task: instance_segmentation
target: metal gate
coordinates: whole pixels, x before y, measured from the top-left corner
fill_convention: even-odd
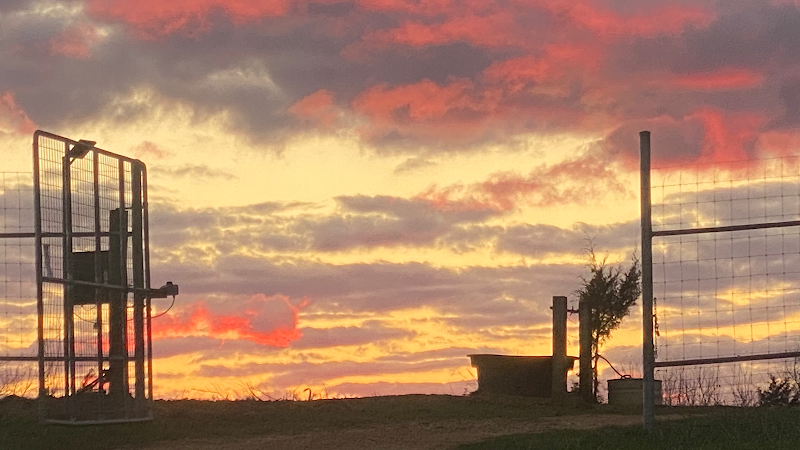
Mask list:
[[[96,148],[91,141],[76,141],[38,130],[34,135],[34,199],[38,332],[39,395],[41,420],[50,423],[100,423],[148,420],[152,418],[152,371],[150,302],[152,297],[163,297],[164,291],[150,291],[150,278],[146,168],[143,162]]]

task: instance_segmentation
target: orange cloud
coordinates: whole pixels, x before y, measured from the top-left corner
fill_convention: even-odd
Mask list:
[[[270,298],[258,293],[242,305],[241,313],[235,314],[217,314],[209,310],[205,304],[199,302],[182,314],[169,314],[154,320],[153,335],[155,339],[171,337],[208,336],[223,340],[234,339],[248,340],[262,345],[285,347],[302,336],[297,328],[299,311],[309,304],[309,299],[304,299],[297,305],[292,304],[288,297],[277,295]]]
[[[61,34],[50,39],[48,48],[51,54],[65,56],[80,59],[88,59],[91,55],[91,45],[99,41],[100,37],[96,29],[88,23],[67,27]]]
[[[21,107],[18,106],[15,99],[14,93],[10,91],[0,92],[0,135],[9,134],[30,134],[35,131],[36,126]]]
[[[324,129],[330,130],[334,128],[338,122],[339,113],[334,104],[334,94],[326,89],[321,89],[301,99],[291,106],[288,111],[292,114],[301,119],[312,122]]]

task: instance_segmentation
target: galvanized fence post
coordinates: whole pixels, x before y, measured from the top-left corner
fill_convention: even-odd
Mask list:
[[[650,131],[641,131],[640,136],[640,170],[641,192],[641,229],[642,273],[643,339],[643,424],[645,430],[652,430],[654,425],[654,375],[655,363],[653,325],[653,289],[652,266],[652,226],[651,217],[650,144]]]

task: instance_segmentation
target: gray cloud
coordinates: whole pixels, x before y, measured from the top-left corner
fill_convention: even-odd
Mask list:
[[[509,26],[504,45],[489,44],[473,37],[445,37],[420,46],[389,42],[370,47],[363,38],[373,31],[389,33],[411,20],[426,25],[432,18],[421,19],[421,11],[370,12],[347,2],[331,5],[314,4],[283,17],[234,24],[221,10],[207,14],[207,28],[191,36],[182,33],[160,36],[158,41],[137,39],[129,26],[103,14],[88,16],[86,10],[66,8],[61,16],[14,13],[32,8],[32,2],[6,2],[0,16],[4,61],[0,89],[13,91],[20,105],[38,125],[58,128],[98,117],[127,123],[150,114],[170,114],[175,104],[188,106],[197,121],[226,110],[230,115],[229,130],[279,150],[288,137],[312,129],[286,112],[298,100],[323,88],[334,93],[337,104],[348,111],[359,94],[375,86],[395,87],[429,80],[442,88],[458,80],[469,80],[474,87],[463,95],[464,104],[428,121],[432,126],[453,127],[440,134],[425,124],[416,130],[404,126],[403,109],[397,106],[394,126],[362,135],[377,151],[400,151],[418,155],[438,150],[474,149],[487,143],[512,143],[517,134],[535,131],[569,131],[593,118],[611,115],[618,118],[617,136],[645,121],[664,116],[676,120],[671,128],[682,138],[664,145],[689,157],[695,154],[699,137],[696,124],[681,122],[693,111],[703,106],[764,116],[775,127],[796,127],[791,120],[792,85],[783,68],[800,57],[793,43],[800,13],[793,5],[754,4],[750,2],[649,2],[632,7],[625,2],[604,2],[598,5],[625,18],[631,11],[648,13],[669,5],[678,11],[701,7],[713,11],[716,18],[706,25],[691,25],[678,32],[623,36],[607,42],[598,67],[589,72],[579,68],[560,82],[562,93],[536,93],[486,79],[485,70],[493,64],[526,54],[547,62],[542,49],[524,43],[545,42],[555,28],[580,47],[593,38],[583,25],[556,13],[530,7],[514,10],[526,27]],[[757,71],[767,78],[758,86],[707,91],[690,86],[652,87],[650,80],[674,81],[682,76],[702,75],[732,68]],[[79,35],[91,55],[89,60],[50,54],[49,44],[72,26],[111,26],[110,36]],[[148,103],[120,101],[142,87],[157,95]],[[598,85],[611,92],[623,82],[626,89],[597,101]],[[445,13],[435,19],[446,25],[451,18]],[[543,84],[542,80],[530,79],[531,88]]]

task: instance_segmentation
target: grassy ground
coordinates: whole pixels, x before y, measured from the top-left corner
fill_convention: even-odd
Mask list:
[[[731,450],[741,448],[800,448],[800,410],[784,408],[743,410],[729,409],[667,409],[659,411],[659,417],[676,416],[691,418],[659,422],[656,432],[648,435],[641,431],[638,408],[623,409],[600,405],[587,408],[579,405],[555,407],[534,399],[411,395],[407,396],[328,400],[305,402],[279,401],[155,401],[156,421],[136,424],[97,426],[43,426],[38,424],[35,401],[16,398],[0,399],[0,449],[30,450],[47,449],[194,449],[218,449],[294,448],[382,448],[386,449],[453,448],[460,444],[483,441],[458,447],[464,449],[647,449],[703,448]],[[591,431],[584,429],[622,423],[635,425]]]
[[[433,424],[443,421],[473,421],[485,419],[533,420],[537,418],[588,413],[583,407],[571,406],[555,408],[536,400],[520,398],[491,399],[476,397],[411,395],[407,396],[325,400],[307,402],[289,401],[223,401],[215,402],[186,400],[176,401],[156,401],[154,405],[155,422],[99,426],[43,426],[38,424],[36,402],[18,398],[0,399],[0,449],[38,449],[71,448],[60,446],[66,442],[80,442],[79,450],[109,449],[124,446],[142,448],[158,443],[190,439],[243,438],[254,436],[305,434],[309,433],[402,424]],[[617,411],[594,407],[597,414],[612,413]]]
[[[577,450],[582,449],[600,450],[605,449],[621,450],[658,449],[716,449],[723,450],[746,449],[800,449],[800,408],[760,408],[756,409],[719,409],[708,415],[659,423],[651,433],[644,432],[641,426],[613,427],[596,430],[576,431],[560,431],[536,434],[505,436],[476,443],[459,446],[458,450],[563,449]]]

